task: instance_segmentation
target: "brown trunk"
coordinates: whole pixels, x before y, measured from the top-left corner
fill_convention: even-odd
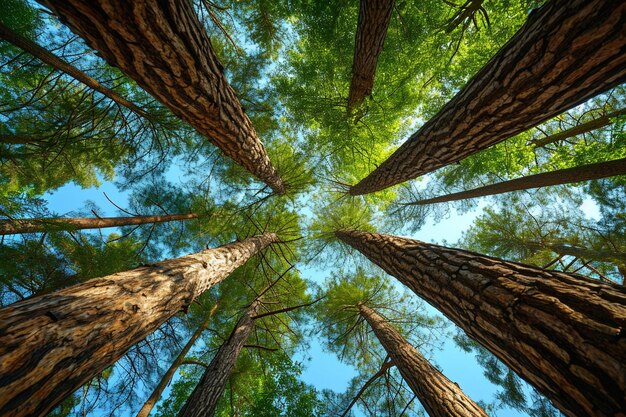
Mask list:
[[[611,0],[552,0],[540,9],[533,12],[520,30],[437,115],[427,122],[373,172],[350,189],[350,195],[371,193],[419,176],[459,160],[520,133],[573,107],[623,82],[626,78],[626,24],[623,17],[626,12],[626,2]]]
[[[112,227],[147,224],[148,223],[158,223],[199,218],[199,214],[193,213],[185,214],[158,215],[150,216],[117,217],[105,218],[51,218],[0,220],[0,235],[42,232],[54,230],[69,230],[90,229]]]
[[[70,64],[30,40],[25,38],[14,32],[0,22],[0,38],[5,40],[34,56],[45,63],[81,82],[135,113],[143,117],[147,117],[147,113],[142,109],[105,86]],[[12,142],[15,143],[27,143],[25,142]]]
[[[185,0],[154,2],[138,2],[122,0],[41,0],[48,6],[76,33],[82,37],[112,65],[118,67],[131,78],[179,117],[191,125],[237,163],[266,183],[279,195],[285,192],[284,184],[272,164],[250,121],[225,76],[205,30],[194,11],[192,2]]]
[[[192,393],[179,413],[177,417],[212,417],[219,401],[225,389],[228,380],[236,363],[238,356],[254,326],[254,317],[260,302],[256,299],[246,310],[244,314],[239,320],[229,337],[227,341],[222,344],[200,381]]]
[[[234,270],[264,248],[277,241],[277,236],[271,232],[266,234],[190,255],[91,280],[48,295],[39,296],[10,305],[0,310],[0,416],[43,416],[69,395],[119,358],[132,346],[142,340],[176,313],[186,310],[194,298],[224,279]]]
[[[358,250],[444,314],[474,339],[480,343],[551,400],[567,416],[625,416],[626,396],[626,289],[573,274],[544,270],[534,267],[400,237],[348,230],[335,232],[339,239]]]
[[[142,407],[138,412],[136,417],[148,417],[151,411],[160,398],[163,392],[180,366],[186,363],[192,363],[185,360],[185,357],[207,326],[218,306],[216,303],[214,306],[192,335],[184,347],[163,376],[160,381]]]
[[[375,311],[363,304],[358,305],[361,316],[368,322],[377,338],[388,354],[413,392],[420,401],[427,412],[431,417],[464,417],[487,416],[483,409],[473,401],[454,383],[447,378],[433,366],[429,362],[419,351],[404,339],[401,334]]]
[[[576,126],[561,132],[543,138],[530,141],[535,147],[543,147],[550,144],[576,136],[601,128],[612,123],[612,119],[626,114],[626,109],[622,109],[597,118],[585,123],[582,123]]]
[[[382,51],[393,9],[395,0],[361,0],[355,42],[355,49],[352,70],[352,80],[350,85],[347,108],[349,114],[362,103],[365,98],[371,94],[373,86],[378,57]]]
[[[626,174],[626,158],[617,160],[586,165],[544,173],[532,175],[512,180],[485,186],[474,189],[450,194],[433,198],[416,201],[405,205],[424,205],[436,203],[455,201],[510,192],[563,184],[567,184],[604,178],[613,176]]]

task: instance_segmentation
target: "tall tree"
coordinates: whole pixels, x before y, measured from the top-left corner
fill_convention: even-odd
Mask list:
[[[176,357],[148,398],[137,413],[136,417],[148,417],[154,406],[161,396],[163,392],[180,366],[184,364],[185,358],[198,339],[205,330],[219,304],[217,302],[201,322],[188,340],[183,348]]]
[[[473,401],[455,384],[447,378],[439,371],[413,346],[404,339],[398,330],[392,326],[377,312],[362,302],[357,305],[360,314],[370,325],[376,336],[385,349],[405,380],[418,398],[430,416],[435,417],[454,417],[487,416],[483,409]]]
[[[243,315],[241,316],[227,340],[222,345],[206,370],[201,380],[179,413],[178,417],[207,416],[213,416],[218,403],[226,387],[229,378],[239,355],[246,341],[254,328],[254,317],[257,313],[260,301],[255,299],[246,309]]]
[[[624,23],[618,18],[626,9],[626,5],[620,2],[598,0],[592,1],[583,0],[569,1],[553,0],[529,16],[528,21],[518,32],[463,89],[376,169],[349,190],[351,195],[371,193],[419,176],[457,161],[526,130],[590,98],[623,82],[626,78],[626,39],[623,35]]]
[[[542,147],[592,131],[606,126],[612,123],[615,118],[622,116],[626,114],[626,109],[620,109],[582,123],[578,125],[554,134],[541,138],[531,140],[530,143],[536,147]]]
[[[88,1],[78,0],[69,2],[52,0],[44,3],[111,64],[118,67],[131,78],[179,117],[187,122],[224,152],[229,157],[268,185],[278,194],[283,194],[285,190],[282,180],[273,166],[249,119],[223,73],[223,69],[211,46],[209,39],[191,4],[181,0],[158,5],[150,4],[140,5],[114,0]]]
[[[421,205],[462,200],[466,199],[500,194],[514,191],[525,190],[549,186],[573,183],[597,179],[626,174],[626,158],[622,159],[586,165],[533,175],[489,185],[474,189],[407,203],[404,205]]]
[[[43,232],[51,230],[70,230],[91,229],[137,225],[152,223],[160,223],[182,220],[197,219],[201,215],[197,213],[183,213],[179,214],[152,215],[125,217],[112,217],[104,218],[100,217],[92,218],[60,218],[22,219],[0,220],[0,235],[6,235],[28,233]]]
[[[626,324],[626,289],[571,274],[543,270],[538,268],[400,237],[348,230],[340,230],[335,233],[339,239],[356,249],[435,307],[550,399],[561,411],[570,416],[615,416],[625,409],[626,344],[622,329]]]
[[[80,386],[106,367],[111,365],[129,349],[178,312],[186,310],[194,298],[225,278],[234,270],[260,251],[277,241],[277,236],[272,232],[216,248],[120,273],[88,281],[54,293],[18,302],[0,310],[0,382],[0,413],[10,416],[44,415]]]
[[[135,104],[124,98],[114,91],[106,87],[96,80],[30,40],[21,36],[0,22],[0,39],[4,39],[36,57],[47,64],[67,74],[95,90],[101,93],[110,99],[123,106],[126,107],[138,115],[144,117],[149,115]],[[12,137],[14,143],[24,143],[24,138],[20,138]],[[16,139],[22,139],[17,142]]]
[[[361,0],[360,5],[358,22],[355,40],[355,46],[352,70],[352,78],[349,91],[347,108],[349,113],[363,102],[366,97],[370,95],[373,87],[378,57],[382,51],[389,24],[394,6],[396,0]]]

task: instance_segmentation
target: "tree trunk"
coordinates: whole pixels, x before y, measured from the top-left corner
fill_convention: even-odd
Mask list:
[[[127,108],[138,115],[147,118],[148,116],[146,112],[138,106],[127,100],[114,91],[106,87],[91,77],[30,40],[25,38],[14,32],[9,28],[0,22],[0,38],[5,40],[34,56],[45,63],[79,81],[102,94],[118,104]],[[15,143],[26,143],[24,142],[12,142]]]
[[[621,109],[597,118],[585,123],[582,123],[569,129],[543,138],[531,140],[530,143],[537,147],[541,147],[576,136],[601,128],[612,123],[612,119],[626,114],[626,109]]]
[[[352,78],[350,86],[347,107],[349,115],[355,107],[359,106],[367,96],[371,95],[374,81],[378,57],[382,51],[393,9],[396,0],[361,0],[355,42],[355,49],[352,70]]]
[[[0,136],[0,143],[9,144],[27,144],[40,141],[41,138],[31,135],[13,135],[9,134],[9,135],[4,134]],[[1,28],[2,24],[0,21],[0,36],[1,34]]]
[[[626,253],[622,252],[605,250],[597,250],[577,245],[574,245],[563,242],[527,242],[526,245],[531,248],[536,249],[547,249],[559,255],[566,255],[571,256],[589,261],[589,260],[612,263],[618,266],[618,268],[626,265]]]
[[[185,361],[185,357],[207,326],[218,306],[216,303],[211,310],[192,335],[179,354],[165,373],[158,384],[154,389],[152,393],[138,412],[136,417],[148,417],[151,411],[160,398],[163,392],[180,366],[186,363]]]
[[[377,338],[388,354],[413,392],[420,401],[427,412],[431,417],[473,417],[480,416],[487,417],[487,414],[454,383],[447,378],[433,366],[429,362],[419,351],[404,339],[400,333],[376,312],[362,303],[358,305],[361,316],[368,322]]]
[[[24,300],[0,309],[0,416],[43,416],[69,395],[119,358],[132,346],[142,340],[176,313],[186,310],[194,298],[224,279],[234,270],[264,248],[277,241],[277,236],[272,232],[190,255],[91,280],[54,293]]]
[[[532,175],[512,180],[489,185],[478,188],[408,203],[405,205],[424,205],[445,202],[456,201],[473,198],[500,194],[515,191],[531,189],[549,186],[574,183],[591,180],[626,174],[626,158],[622,159],[597,163]]]
[[[623,82],[626,78],[626,25],[623,16],[626,12],[626,2],[601,0],[553,0],[530,15],[527,22],[517,33],[437,115],[427,122],[384,162],[364,179],[350,189],[351,196],[371,193],[419,176],[455,162],[537,125]]]
[[[158,215],[144,216],[122,217],[98,218],[51,218],[0,220],[0,235],[5,235],[42,232],[54,230],[69,230],[90,229],[136,225],[151,223],[158,223],[199,218],[199,214],[193,213],[185,214]]]
[[[227,341],[222,344],[217,353],[209,365],[201,380],[192,393],[179,413],[177,417],[211,417],[214,415],[218,402],[224,391],[228,380],[236,363],[238,356],[254,326],[254,317],[261,301],[255,300],[246,310],[244,314],[239,320],[229,337]]]
[[[567,416],[625,416],[626,398],[626,289],[573,274],[544,270],[534,267],[400,237],[348,230],[336,231],[337,237],[363,254],[436,308],[551,400]]]
[[[272,164],[250,121],[225,76],[205,30],[194,11],[192,2],[181,0],[165,2],[131,2],[123,0],[40,0],[47,6],[112,65],[118,67],[131,78],[179,117],[187,122],[237,163],[266,183],[279,195],[285,192],[284,184]]]

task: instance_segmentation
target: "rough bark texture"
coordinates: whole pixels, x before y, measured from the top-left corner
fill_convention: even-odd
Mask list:
[[[222,280],[258,252],[277,240],[275,233],[262,235],[190,255],[91,280],[48,295],[39,296],[10,305],[0,310],[0,416],[43,416],[70,394],[119,358],[132,346],[143,339],[176,313],[186,310],[195,297]]]
[[[611,0],[553,0],[540,9],[533,12],[526,23],[518,32],[438,114],[426,123],[373,172],[349,190],[352,195],[371,193],[419,176],[459,160],[522,132],[623,82],[626,78],[626,2]]]
[[[5,235],[27,233],[42,232],[52,230],[68,230],[91,229],[145,224],[150,223],[158,223],[182,220],[196,219],[200,215],[193,213],[185,214],[160,215],[148,216],[119,217],[103,218],[57,218],[23,219],[0,220],[0,235]]]
[[[349,115],[355,107],[360,105],[367,96],[371,95],[374,81],[378,57],[382,51],[393,9],[396,0],[361,0],[355,42],[355,49],[352,70],[352,78],[349,91],[347,108]]]
[[[487,414],[454,383],[447,378],[433,366],[429,362],[426,358],[421,355],[418,350],[405,340],[400,333],[375,311],[363,304],[358,305],[361,316],[369,323],[377,338],[387,352],[405,380],[424,408],[431,417],[473,417],[478,416],[487,417]]]
[[[143,117],[147,117],[147,113],[139,107],[121,96],[114,91],[106,87],[91,77],[30,40],[25,38],[14,32],[0,22],[0,38],[5,40],[34,56],[45,63],[65,73],[109,98],[115,102],[127,108],[133,112]],[[28,143],[26,142],[11,142],[14,143]]]
[[[192,2],[181,0],[151,2],[118,0],[40,0],[54,11],[56,15],[112,65],[118,67],[131,78],[179,117],[191,125],[237,163],[266,183],[278,194],[285,193],[284,184],[271,163],[263,145],[230,85],[223,74],[223,69],[214,52],[206,32],[194,11]]]
[[[545,395],[567,416],[625,416],[626,402],[626,289],[615,285],[601,283],[578,275],[552,271],[505,261],[462,250],[453,249],[404,238],[342,229],[336,233],[341,240],[355,248],[436,308]]]
[[[542,138],[529,141],[536,147],[543,147],[549,144],[555,143],[563,140],[589,132],[606,126],[612,123],[612,119],[626,114],[626,109],[621,109],[597,118],[585,123],[580,124],[564,131]]]
[[[177,417],[211,417],[214,415],[218,402],[224,391],[228,380],[236,363],[238,356],[254,326],[254,316],[260,303],[257,299],[246,310],[244,314],[239,320],[230,335],[227,341],[222,344],[217,353],[209,365],[201,380],[192,393],[179,413]]]
[[[567,184],[597,179],[626,174],[626,158],[617,160],[586,165],[528,176],[481,187],[474,189],[450,194],[433,198],[421,200],[409,203],[406,205],[424,205],[443,202],[455,201],[510,192],[563,184]]]
[[[139,411],[136,417],[148,417],[154,406],[161,396],[163,392],[180,366],[186,363],[191,363],[195,361],[186,361],[185,357],[207,326],[213,315],[218,305],[216,303],[210,312],[197,328],[179,354],[165,373],[155,388],[150,396]]]

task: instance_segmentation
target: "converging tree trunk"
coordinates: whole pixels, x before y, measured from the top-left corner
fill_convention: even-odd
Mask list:
[[[382,51],[388,27],[390,22],[395,0],[361,0],[360,5],[357,30],[355,40],[355,49],[352,70],[352,79],[350,84],[347,108],[349,115],[355,107],[360,105],[367,96],[371,95],[374,81],[378,57]]]
[[[626,109],[621,109],[616,111],[594,119],[588,122],[580,124],[564,131],[542,138],[531,140],[530,143],[537,147],[543,147],[549,144],[555,143],[576,136],[598,129],[611,124],[613,119],[626,114]]]
[[[548,249],[561,256],[571,256],[588,261],[595,261],[613,263],[619,268],[626,267],[626,253],[615,250],[597,250],[579,245],[575,245],[564,242],[550,241],[538,242],[530,241],[523,244],[532,249]]]
[[[6,235],[28,233],[42,232],[54,230],[69,230],[90,229],[125,226],[146,224],[151,223],[160,223],[181,220],[197,219],[201,215],[194,213],[187,213],[185,214],[155,215],[124,217],[94,218],[51,218],[29,219],[22,219],[0,220],[0,235]]]
[[[619,84],[626,80],[626,23],[622,17],[626,11],[626,2],[599,0],[553,0],[530,15],[527,22],[517,33],[468,83],[464,88],[374,171],[348,191],[352,195],[371,193],[419,176],[459,160],[522,132]]]
[[[235,326],[228,339],[221,346],[198,384],[179,413],[177,417],[212,417],[219,401],[226,387],[227,382],[233,370],[240,352],[254,327],[254,318],[261,301],[255,300],[246,310]]]
[[[175,314],[186,310],[192,301],[212,286],[226,278],[231,272],[278,239],[274,233],[267,233],[216,248],[88,281],[51,294],[30,298],[0,309],[0,415],[16,417],[27,416],[43,416],[69,395],[119,358],[131,347],[142,340]]]
[[[148,118],[148,116],[146,112],[135,104],[124,98],[114,91],[106,87],[99,82],[55,55],[30,40],[19,35],[0,22],[0,38],[5,40],[34,56],[45,63],[79,81],[104,95],[118,104],[127,108],[138,115]],[[24,142],[12,142],[15,143],[26,143]]]
[[[473,189],[441,196],[412,202],[404,205],[424,205],[436,203],[455,201],[485,196],[494,195],[515,191],[531,189],[549,186],[573,183],[597,179],[626,174],[626,158],[622,159],[586,165],[533,175],[489,185]]]
[[[429,415],[433,417],[466,417],[487,416],[483,409],[472,400],[454,383],[447,378],[440,372],[414,347],[404,339],[400,333],[375,311],[362,303],[358,305],[361,316],[368,322],[377,338],[400,372],[403,378],[420,401]]]
[[[120,69],[179,117],[191,125],[237,163],[266,183],[279,195],[285,192],[284,184],[273,166],[250,120],[245,113],[234,91],[225,78],[222,67],[212,47],[209,39],[193,8],[193,3],[185,0],[177,0],[166,2],[130,2],[123,0],[44,0],[44,4],[49,7],[108,62]]]
[[[573,274],[551,271],[459,250],[399,237],[351,230],[336,231],[337,237],[357,250],[439,310],[474,339],[480,343],[546,396],[567,416],[622,416],[626,405],[626,289]]]
[[[150,396],[139,411],[136,417],[148,417],[154,406],[160,398],[163,392],[180,366],[184,364],[186,355],[206,328],[210,321],[218,306],[216,303],[214,306],[197,328],[179,354],[162,377]]]

